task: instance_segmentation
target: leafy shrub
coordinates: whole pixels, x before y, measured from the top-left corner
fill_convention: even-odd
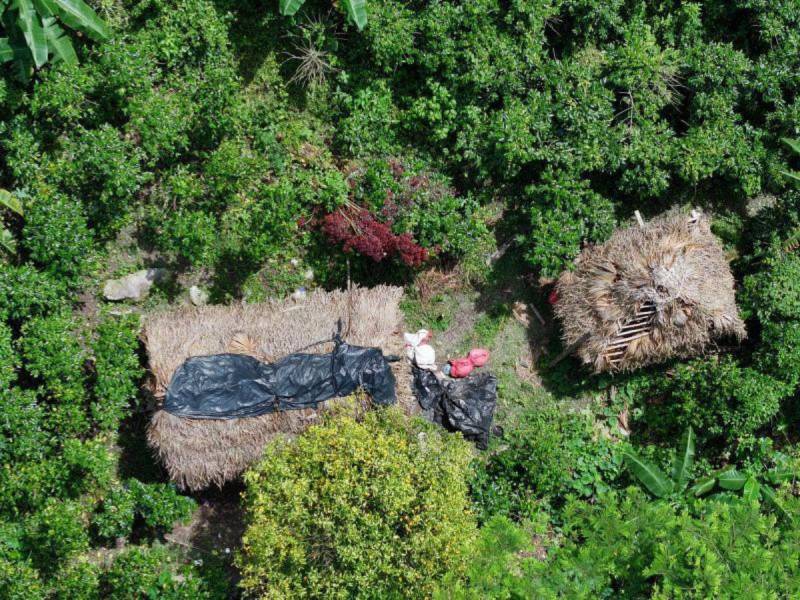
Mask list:
[[[32,316],[40,316],[65,305],[64,290],[60,282],[28,265],[15,266],[0,264],[0,315],[5,320],[10,318],[16,320]]]
[[[408,425],[397,411],[369,411],[361,423],[344,416],[313,428],[294,441],[271,444],[262,463],[246,474],[248,525],[238,562],[243,573],[242,586],[247,594],[267,593],[276,597],[317,596],[333,597],[426,596],[443,573],[463,570],[463,560],[474,535],[474,523],[468,511],[464,475],[470,453],[467,445],[456,437],[419,424]]]
[[[64,188],[72,195],[83,200],[92,229],[101,237],[108,237],[118,231],[128,218],[135,194],[140,186],[148,177],[142,170],[140,163],[140,151],[128,140],[122,137],[119,131],[105,123],[96,129],[79,128],[73,138],[69,138],[55,167]]]
[[[23,236],[23,241],[31,259],[35,263],[45,272],[68,279],[84,274],[87,268],[89,258],[92,253],[92,243],[81,205],[60,195],[42,194],[27,206]]]
[[[651,428],[669,435],[676,435],[689,426],[694,427],[703,446],[727,445],[752,435],[771,421],[779,411],[782,398],[786,396],[789,390],[783,382],[749,367],[742,367],[731,355],[694,360],[678,365],[667,374],[652,378],[641,397],[652,399],[644,404],[642,418]]]
[[[100,570],[98,566],[86,560],[77,559],[68,563],[54,575],[53,597],[58,600],[100,600],[99,588]]]
[[[651,502],[638,490],[628,489],[621,493],[605,496],[595,505],[572,501],[565,508],[564,545],[552,550],[547,561],[536,565],[535,595],[549,597],[560,595],[576,598],[596,598],[623,593],[630,596],[667,598],[688,595],[693,598],[783,595],[792,595],[796,589],[798,561],[795,526],[783,530],[777,527],[775,517],[761,513],[757,503],[742,500],[726,502],[707,501],[696,515],[668,504]]]
[[[70,316],[65,314],[56,314],[51,316],[34,318],[26,322],[22,329],[22,336],[19,341],[20,352],[25,361],[25,369],[32,376],[40,379],[42,383],[41,392],[51,400],[49,421],[53,430],[67,436],[84,434],[88,431],[89,423],[84,408],[86,397],[86,375],[84,371],[85,354],[75,334],[76,324]]]
[[[177,561],[174,553],[164,546],[155,545],[151,547],[133,547],[116,556],[112,565],[102,576],[100,585],[101,597],[110,600],[126,600],[132,598],[161,598],[171,600],[200,600],[213,597],[211,591],[196,569],[182,565]]]
[[[592,190],[586,181],[574,180],[564,173],[546,177],[542,184],[530,186],[526,192],[531,201],[530,210],[534,244],[528,260],[546,276],[556,277],[569,259],[577,255],[583,241],[601,242],[611,234],[614,224],[613,206],[609,201]]]
[[[136,507],[136,500],[133,493],[125,486],[113,487],[103,499],[101,511],[93,517],[93,523],[99,536],[107,539],[124,538],[129,536],[133,529]]]
[[[19,359],[12,344],[12,332],[5,323],[0,323],[0,389],[8,389],[16,377],[16,370],[19,365]]]
[[[481,527],[475,548],[468,564],[466,575],[462,580],[449,574],[439,585],[433,595],[434,600],[478,600],[486,598],[500,599],[531,598],[535,597],[535,583],[530,574],[538,560],[534,540],[529,527],[521,527],[506,517],[494,516]]]
[[[609,485],[618,477],[622,464],[622,456],[618,443],[596,437],[591,420],[588,416],[565,413],[557,405],[549,404],[525,412],[503,437],[500,448],[485,459],[476,463],[471,482],[472,494],[479,515],[484,521],[493,515],[505,515],[517,518],[533,518],[541,501],[560,504],[569,493],[586,498],[593,498],[609,489]]]
[[[170,529],[177,521],[184,522],[190,518],[197,504],[190,498],[179,494],[172,484],[146,484],[132,478],[123,486],[112,488],[108,495],[102,500],[102,510],[94,516],[93,522],[99,535],[104,538],[127,537],[131,534],[136,516],[141,517],[145,526],[153,530],[161,530]]]
[[[136,396],[138,389],[137,384],[142,372],[137,353],[139,343],[138,338],[139,323],[137,317],[130,316],[119,318],[109,318],[101,322],[96,328],[96,338],[92,344],[94,358],[95,378],[93,392],[95,399],[91,407],[92,417],[102,431],[115,431],[124,417],[131,402]]]
[[[84,509],[78,502],[58,500],[51,497],[44,505],[42,509],[28,518],[25,528],[25,542],[39,571],[50,573],[64,560],[89,549],[89,538],[84,516]]]

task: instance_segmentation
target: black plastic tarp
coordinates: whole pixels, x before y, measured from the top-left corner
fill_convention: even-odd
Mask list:
[[[428,417],[435,422],[452,431],[460,431],[468,439],[473,441],[479,448],[484,449],[488,446],[488,441],[496,405],[497,389],[497,378],[489,372],[474,372],[464,379],[439,379],[433,372],[414,367],[414,390],[420,406],[426,411]]]
[[[278,411],[315,407],[320,402],[336,397],[347,396],[360,387],[368,393],[375,404],[388,405],[396,402],[395,379],[387,360],[379,349],[351,346],[337,339],[334,352],[326,354],[295,353],[272,363],[264,363],[250,356],[238,354],[221,354],[188,358],[175,372],[170,382],[163,407],[166,411],[177,416],[202,419],[227,419],[256,416]]]

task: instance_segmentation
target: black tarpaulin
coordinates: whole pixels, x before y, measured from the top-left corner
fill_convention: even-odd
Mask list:
[[[488,446],[488,441],[496,405],[497,385],[496,377],[488,372],[473,373],[463,379],[439,379],[433,372],[414,367],[414,388],[419,404],[427,413],[430,419],[452,431],[460,431],[468,439],[474,441],[479,448],[484,449]]]
[[[379,349],[351,346],[337,339],[334,351],[328,354],[295,353],[273,363],[264,363],[250,356],[238,354],[221,354],[188,358],[175,372],[168,387],[163,407],[165,411],[177,416],[202,419],[227,419],[256,416],[278,411],[316,407],[317,403],[336,397],[348,396],[361,386],[376,404],[388,405],[396,402],[395,379],[387,360]]]

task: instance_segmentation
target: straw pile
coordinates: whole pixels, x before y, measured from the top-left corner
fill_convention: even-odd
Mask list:
[[[597,372],[629,370],[674,357],[688,357],[699,353],[720,338],[728,336],[741,340],[747,334],[735,303],[734,280],[720,243],[711,232],[709,219],[697,211],[687,214],[677,211],[671,211],[649,222],[616,231],[606,243],[585,249],[576,259],[574,271],[564,273],[557,282],[555,312],[562,323],[564,343]]]
[[[144,333],[152,377],[150,384],[156,398],[163,399],[173,373],[188,357],[232,352],[248,354],[270,363],[293,352],[325,353],[333,350],[333,343],[307,346],[332,337],[338,319],[342,320],[345,340],[352,345],[378,347],[386,354],[403,354],[401,313],[399,309],[402,287],[380,286],[371,289],[354,288],[351,293],[314,291],[303,301],[274,301],[251,305],[187,307],[150,316],[145,322]],[[181,488],[195,490],[234,479],[247,467],[260,458],[265,445],[276,436],[301,432],[318,420],[321,411],[346,403],[347,399],[333,399],[320,404],[317,409],[292,410],[247,418],[223,420],[180,418],[159,409],[155,412],[148,430],[148,443],[155,451],[174,482]],[[417,413],[418,406],[411,389],[411,371],[405,360],[391,364],[397,382],[397,402],[407,414]]]

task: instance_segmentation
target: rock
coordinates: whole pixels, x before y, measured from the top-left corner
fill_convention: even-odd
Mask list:
[[[190,287],[189,291],[190,301],[196,306],[206,305],[209,299],[209,293],[195,285]]]
[[[299,287],[301,288],[296,289],[294,293],[291,294],[291,298],[297,301],[301,301],[306,299],[307,295],[306,289],[303,287]]]
[[[309,281],[314,279],[314,272],[312,269],[308,269],[304,272],[304,276],[303,274],[305,280]]]
[[[123,300],[127,299],[136,300],[141,300],[147,296],[153,284],[167,279],[169,275],[169,270],[160,268],[152,268],[138,271],[118,279],[106,280],[103,290],[104,297],[109,300]]]

